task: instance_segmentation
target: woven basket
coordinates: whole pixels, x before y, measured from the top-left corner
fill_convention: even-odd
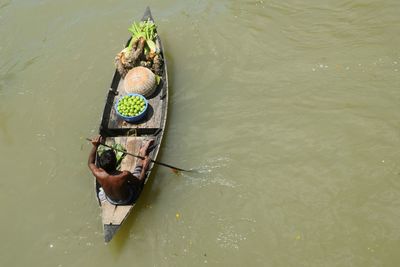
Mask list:
[[[124,79],[124,86],[126,93],[135,93],[143,95],[147,97],[151,96],[154,92],[156,88],[156,78],[154,73],[149,69],[145,67],[135,67],[128,72]]]

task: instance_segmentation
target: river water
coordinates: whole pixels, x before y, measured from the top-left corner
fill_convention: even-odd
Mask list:
[[[0,184],[1,231],[0,266],[105,266],[400,266],[400,228],[400,2],[396,0],[279,1],[258,0],[98,1],[0,0],[0,165],[2,172]],[[171,84],[168,126],[159,160],[185,168],[196,168],[199,172],[177,176],[166,168],[156,168],[135,211],[116,238],[106,246],[103,241],[100,212],[95,199],[93,180],[86,164],[90,147],[84,139],[97,133],[106,93],[114,70],[113,59],[128,37],[127,28],[134,19],[140,19],[147,5],[151,7],[166,49]]]

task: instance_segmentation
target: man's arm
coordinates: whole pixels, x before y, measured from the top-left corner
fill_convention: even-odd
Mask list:
[[[132,175],[132,179],[135,179],[137,182],[139,179],[139,182],[144,182],[144,180],[146,177],[146,172],[149,167],[150,162],[150,158],[147,156],[145,156],[145,159],[139,161],[138,166],[141,166],[142,168],[139,175],[138,176],[134,175]]]
[[[150,160],[148,156],[145,156],[145,158],[142,162],[143,166],[142,164],[142,169],[140,173],[139,177],[137,177],[141,182],[144,181],[146,175],[145,175],[147,170],[150,163]]]
[[[146,156],[147,157],[143,160],[139,161],[138,165],[135,168],[139,166],[142,166],[142,168],[139,175],[137,176],[132,173],[128,171],[123,171],[121,175],[126,176],[129,183],[133,184],[137,183],[141,184],[140,183],[144,182],[146,172],[148,168],[150,161],[148,157]]]
[[[89,168],[92,172],[94,174],[99,171],[99,169],[95,164],[96,152],[98,147],[100,143],[100,136],[98,136],[98,137],[92,140],[92,142],[93,146],[91,151],[89,155],[88,162],[88,166]]]
[[[135,168],[134,172],[128,177],[128,181],[132,182],[133,183],[138,183],[136,182],[143,183],[144,181],[146,176],[146,172],[149,166],[151,160],[148,156],[148,151],[147,151],[149,147],[154,141],[155,140],[150,140],[146,142],[144,146],[142,146],[139,152],[140,157],[141,156],[145,158],[140,160],[139,160],[136,167]],[[138,167],[142,167],[139,174],[137,173],[136,168]]]

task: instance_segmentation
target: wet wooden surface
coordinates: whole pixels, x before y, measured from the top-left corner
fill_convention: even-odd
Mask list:
[[[162,92],[161,87],[164,85],[161,83],[156,90],[153,96],[148,99],[148,108],[145,116],[140,122],[136,123],[130,123],[125,121],[117,115],[114,107],[118,99],[124,95],[125,95],[124,81],[125,80],[121,79],[118,86],[118,95],[114,96],[113,99],[108,99],[109,103],[112,103],[112,109],[111,109],[107,127],[109,129],[153,129],[157,129],[161,127],[161,119],[163,118],[162,114],[163,108],[167,103],[162,103],[166,100],[162,98]]]
[[[101,202],[102,218],[103,224],[121,224],[125,217],[129,214],[130,210],[134,207],[134,203],[130,205],[113,205],[106,200]],[[139,155],[139,150],[146,140],[150,140],[150,138],[138,137],[134,137],[131,136],[127,137],[107,137],[105,143],[111,146],[115,144],[121,144],[125,148],[127,152],[135,155]],[[122,161],[120,170],[122,171],[126,170],[132,172],[137,164],[138,158],[133,157],[129,155],[125,155]]]

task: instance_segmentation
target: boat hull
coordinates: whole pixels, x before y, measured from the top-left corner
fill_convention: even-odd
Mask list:
[[[109,88],[99,130],[100,135],[104,137],[106,145],[121,144],[129,153],[137,155],[142,144],[150,139],[154,140],[153,148],[149,155],[151,159],[156,160],[159,152],[166,124],[168,105],[168,81],[167,64],[165,59],[164,48],[158,35],[156,42],[160,49],[160,53],[164,61],[162,71],[161,80],[152,96],[148,97],[149,109],[145,118],[140,122],[136,124],[129,123],[121,119],[116,113],[114,107],[116,100],[125,92],[124,85],[124,80],[116,70]],[[105,199],[99,197],[100,184],[95,180],[96,195],[101,211],[105,242],[110,242],[133,209],[140,196],[132,203],[128,205],[113,205]],[[121,170],[133,171],[138,159],[128,155],[126,155],[121,163]],[[154,22],[150,9],[151,8],[147,8],[141,21],[149,19]],[[146,173],[145,184],[146,184],[154,167],[154,163],[151,163]]]

